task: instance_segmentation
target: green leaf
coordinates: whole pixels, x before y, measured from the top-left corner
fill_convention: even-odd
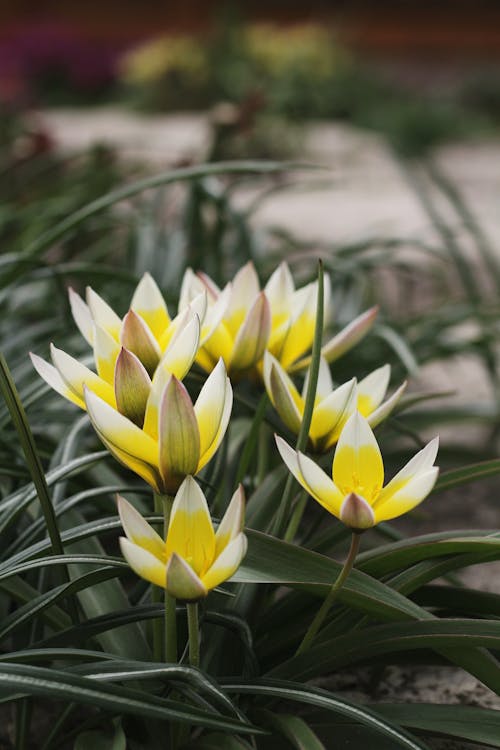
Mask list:
[[[109,734],[102,731],[91,731],[80,734],[77,738],[74,745],[74,750],[100,750],[126,750],[126,738],[120,723],[116,724],[112,737]]]
[[[484,744],[496,748],[500,748],[500,711],[466,706],[423,704],[377,704],[375,709],[388,719],[406,727],[436,734]]]
[[[395,740],[398,746],[407,750],[430,750],[426,745],[390,722],[379,716],[373,711],[357,704],[340,698],[324,690],[289,681],[269,679],[266,678],[251,682],[244,682],[237,680],[226,680],[222,683],[228,692],[246,694],[297,702],[345,716],[357,724],[361,723],[371,728],[380,734]]]
[[[500,650],[500,621],[458,619],[454,620],[429,620],[386,624],[358,630],[354,633],[327,640],[309,649],[306,653],[298,655],[279,665],[270,672],[271,677],[307,680],[365,660],[378,659],[382,656],[417,649],[433,649],[443,652],[447,649],[469,649],[475,647]],[[497,686],[500,686],[500,673],[497,666]]]
[[[472,464],[445,472],[440,475],[432,492],[434,493],[443,490],[462,485],[485,478],[496,475],[500,473],[500,459],[495,459]]]
[[[19,694],[43,697],[66,701],[72,701],[120,714],[129,714],[190,724],[210,728],[245,733],[259,731],[245,723],[209,712],[169,699],[163,699],[153,695],[115,685],[101,684],[96,685],[94,680],[58,670],[20,664],[7,664],[3,662],[0,666],[0,691],[15,695]]]
[[[297,716],[285,714],[280,714],[265,710],[260,710],[255,714],[259,721],[266,728],[270,729],[286,738],[291,746],[297,750],[325,750],[325,747],[303,719]]]

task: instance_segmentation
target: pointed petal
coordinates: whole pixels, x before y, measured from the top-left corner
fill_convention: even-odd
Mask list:
[[[356,379],[354,378],[346,383],[333,390],[328,396],[318,403],[313,412],[310,431],[310,436],[313,441],[318,441],[328,436],[328,446],[330,446],[338,439],[341,430],[350,415],[350,411],[356,387]]]
[[[143,276],[136,288],[132,298],[130,308],[139,315],[146,323],[157,341],[170,322],[170,318],[164,298],[156,283],[149,273],[146,272]]]
[[[160,406],[159,425],[159,443],[160,471],[168,493],[176,492],[184,478],[197,472],[200,455],[200,434],[192,402],[186,389],[175,376],[171,376],[164,390]]]
[[[316,394],[316,398],[320,401],[330,395],[333,390],[333,383],[330,371],[329,365],[323,357],[320,357],[320,362]],[[309,382],[310,368],[306,372],[302,394],[303,398],[305,399],[307,392]]]
[[[231,287],[231,294],[225,319],[226,324],[229,328],[233,336],[235,337],[247,314],[249,309],[254,303],[256,298],[260,291],[260,286],[253,262],[249,262],[240,269],[234,278]]]
[[[112,309],[91,287],[87,287],[86,294],[88,306],[95,324],[103,328],[118,342],[122,321]]]
[[[366,419],[356,412],[348,420],[341,433],[336,450],[333,465],[333,480],[345,497],[352,492],[360,495],[366,499],[368,503],[373,504],[377,498],[382,488],[384,476],[383,462],[379,447]]]
[[[305,455],[294,450],[280,436],[274,436],[281,456],[290,471],[305,490],[320,504],[331,513],[338,517],[340,506],[344,497],[326,473],[310,459]]]
[[[368,422],[373,429],[391,414],[398,403],[407,386],[407,382],[405,381],[388,400],[383,403],[374,411],[368,416]]]
[[[167,538],[166,549],[168,559],[174,552],[187,561],[197,575],[202,575],[212,564],[215,554],[215,536],[207,503],[204,495],[197,483],[191,476],[187,476],[181,485],[177,493],[173,504]]]
[[[143,429],[150,437],[157,441],[159,433],[158,430],[160,405],[164,390],[171,376],[163,367],[159,366],[156,370],[152,380],[151,388],[146,407]]]
[[[123,346],[137,356],[151,376],[152,376],[160,360],[161,353],[160,348],[147,324],[143,319],[132,310],[129,310],[124,319],[120,335],[120,341]]]
[[[110,445],[115,446],[121,451],[146,463],[153,467],[158,467],[158,444],[134,424],[86,387],[85,392],[85,400],[88,412],[93,425],[98,432]]]
[[[179,327],[170,341],[168,346],[162,358],[159,366],[170,373],[174,375],[181,381],[190,369],[195,359],[199,348],[200,332],[200,320],[196,314],[189,318]]]
[[[121,537],[120,542],[121,551],[128,564],[137,575],[153,584],[162,588],[166,588],[166,566],[156,557],[148,551],[130,542],[127,538]]]
[[[83,399],[84,395],[84,385],[114,407],[116,404],[115,397],[113,388],[95,373],[90,370],[84,365],[63,351],[51,344],[51,356],[55,366],[66,385],[79,399]]]
[[[311,348],[314,337],[317,300],[317,283],[308,285],[294,292],[292,303],[293,309],[293,318],[278,358],[285,370],[290,371],[295,361]]]
[[[204,292],[207,294],[207,297],[212,304],[218,296],[218,291],[214,291],[211,284],[206,284],[191,268],[187,268],[183,277],[179,298],[178,313],[181,313],[188,307],[195,297]]]
[[[207,590],[211,590],[233,576],[241,563],[247,551],[247,540],[244,534],[240,533],[234,538],[217,558],[211,567],[202,577],[202,582]]]
[[[83,398],[78,397],[66,384],[61,376],[55,367],[44,360],[36,354],[30,353],[30,357],[33,365],[40,377],[52,388],[63,397],[85,410],[86,408]]]
[[[282,324],[292,313],[292,297],[295,289],[293,279],[288,264],[283,261],[273,273],[267,283],[264,290],[271,308],[272,324],[273,330]]]
[[[229,287],[226,287],[223,292],[220,293],[214,304],[209,307],[202,322],[200,338],[200,345],[204,345],[211,337],[221,324],[227,312],[231,291]]]
[[[227,369],[229,367],[234,347],[233,339],[226,324],[223,321],[213,332],[209,338],[205,342],[203,346],[198,353],[197,360],[202,367],[209,373],[222,357]]]
[[[99,326],[94,326],[93,338],[94,342],[94,357],[96,364],[97,371],[100,377],[111,385],[114,383],[114,377],[116,361],[120,352],[121,347],[113,337],[104,329]]]
[[[245,493],[242,485],[240,484],[234,493],[227,509],[220,523],[215,536],[216,545],[215,556],[218,557],[231,541],[243,530],[245,509]]]
[[[322,348],[322,354],[328,362],[332,362],[339,358],[346,352],[352,348],[366,335],[373,325],[378,313],[378,306],[374,306],[357,317],[328,342]]]
[[[142,478],[146,483],[150,485],[155,492],[161,494],[165,493],[165,489],[157,467],[137,458],[129,453],[119,448],[110,442],[97,427],[93,424],[96,434],[107,449],[116,460],[128,469]]]
[[[260,293],[252,305],[236,337],[231,358],[231,369],[243,371],[254,366],[259,362],[263,355],[269,338],[271,323],[269,303],[264,293]]]
[[[367,501],[361,496],[351,492],[343,501],[340,511],[340,520],[353,531],[358,532],[375,526],[375,518],[373,510]]]
[[[412,477],[397,491],[375,505],[375,513],[376,523],[383,521],[390,520],[410,511],[418,505],[426,498],[433,488],[438,476],[439,471],[438,467],[431,467],[431,468]]]
[[[198,471],[205,466],[212,457],[219,446],[226,432],[233,404],[233,391],[223,363],[222,358],[207,379],[198,396],[194,409],[199,430],[200,442],[200,457],[198,467]]]
[[[407,463],[393,478],[383,489],[375,505],[376,508],[384,503],[405,487],[412,478],[428,471],[432,468],[437,455],[439,444],[439,439],[437,437],[432,440]]]
[[[165,565],[166,557],[165,543],[157,533],[135,508],[121,496],[117,494],[117,503],[118,511],[121,523],[127,537],[132,543],[148,551]]]
[[[167,590],[171,596],[180,601],[191,602],[197,601],[207,595],[207,590],[199,578],[187,562],[174,552],[167,565]]]
[[[268,378],[269,382],[268,395],[280,417],[286,426],[295,434],[299,433],[301,426],[304,409],[304,403],[295,386],[291,380],[275,359],[273,357]]]
[[[80,332],[87,342],[91,345],[93,344],[93,335],[94,321],[90,309],[80,296],[70,287],[68,290],[70,306],[73,318]]]
[[[371,373],[360,381],[358,381],[358,389],[357,387],[358,401],[357,406],[358,410],[364,417],[368,417],[382,402],[386,394],[390,379],[391,368],[389,364],[386,364]]]
[[[115,392],[118,411],[137,425],[142,428],[148,399],[151,388],[151,381],[145,369],[137,357],[132,353],[122,348],[116,362],[115,375]]]

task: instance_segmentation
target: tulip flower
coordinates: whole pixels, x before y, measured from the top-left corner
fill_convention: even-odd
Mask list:
[[[126,538],[120,538],[121,550],[128,564],[139,576],[152,583],[167,590],[169,594],[177,599],[190,602],[196,601],[206,596],[208,592],[230,578],[236,571],[246,553],[247,541],[243,531],[244,509],[244,493],[241,484],[236,491],[218,528],[214,531],[207,503],[203,493],[193,478],[188,475],[179,488],[173,503],[167,535],[165,541],[124,498],[118,496],[118,510]]]
[[[368,421],[357,411],[348,420],[342,431],[337,445],[333,462],[332,479],[311,459],[290,447],[281,437],[276,437],[278,448],[287,467],[306,491],[321,505],[355,532],[359,533],[383,521],[391,520],[411,510],[423,501],[432,489],[437,479],[438,469],[434,464],[438,447],[438,438],[434,439],[410,460],[384,488],[384,468],[381,453]]]
[[[207,275],[202,273],[194,274],[191,268],[187,270],[182,285],[179,309],[183,310],[196,295],[205,289],[209,307],[224,298],[228,300],[222,326],[205,341],[199,352],[198,361],[208,372],[221,355],[230,372],[248,370],[260,364],[265,349],[269,350],[286,371],[297,371],[305,369],[311,361],[308,353],[311,349],[314,336],[318,288],[317,281],[296,290],[288,265],[283,261],[272,275],[262,292],[253,264],[249,263],[242,268],[231,282],[221,291]],[[333,361],[357,343],[367,332],[373,323],[377,312],[375,307],[360,316],[323,346],[322,354],[329,361]],[[325,275],[324,292],[325,320],[328,316],[330,300],[330,279]]]
[[[122,321],[104,300],[89,287],[87,291],[87,304],[73,289],[69,291],[70,303],[74,319],[82,335],[93,348],[96,373],[63,351],[51,345],[52,365],[36,355],[31,355],[33,363],[40,376],[56,391],[85,410],[84,387],[93,392],[114,408],[129,416],[126,410],[122,411],[122,394],[125,389],[138,389],[144,403],[151,388],[151,380],[159,368],[181,380],[191,368],[203,336],[210,335],[212,327],[216,327],[222,308],[221,304],[206,316],[206,293],[199,294],[181,314],[171,320],[161,292],[149,274],[145,274],[135,290],[129,310]]]
[[[321,358],[315,402],[309,434],[309,445],[314,452],[327,452],[338,440],[342,429],[351,415],[357,410],[366,417],[371,427],[375,427],[392,412],[405,389],[406,383],[402,384],[390,398],[383,403],[390,379],[390,366],[386,365],[375,370],[358,383],[355,378],[334,389],[330,371],[325,359]],[[287,427],[295,434],[299,434],[303,418],[308,381],[306,377],[301,395],[279,362],[267,351],[264,357],[263,377],[267,392],[274,407]]]
[[[260,289],[259,283],[253,264],[249,263],[238,272],[232,282],[222,291],[204,274],[195,275],[189,268],[186,273],[182,285],[179,306],[180,313],[202,292],[206,293],[209,308],[218,304],[224,309],[222,321],[205,340],[198,354],[197,361],[209,373],[221,356],[229,373],[237,378],[253,369],[262,358],[268,341],[271,329],[271,317],[268,299]]]
[[[122,413],[90,389],[85,387],[84,398],[89,417],[100,439],[117,459],[148,482],[158,494],[174,494],[186,476],[198,474],[212,457],[225,435],[232,407],[232,389],[221,359],[205,382],[194,405],[184,385],[174,376],[169,376],[164,369],[157,369],[148,394],[144,372],[144,390],[137,387],[137,372],[141,364],[130,355],[130,360],[124,361],[120,392],[117,400],[127,414]],[[143,413],[144,417],[138,422],[133,418]]]

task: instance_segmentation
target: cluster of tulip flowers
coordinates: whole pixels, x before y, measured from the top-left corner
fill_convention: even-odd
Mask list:
[[[254,266],[249,262],[222,290],[205,274],[187,269],[181,288],[178,313],[172,318],[159,288],[149,274],[145,274],[135,290],[127,313],[121,319],[95,291],[87,287],[86,301],[70,288],[70,305],[76,325],[94,352],[95,372],[52,344],[52,365],[36,355],[31,356],[37,372],[59,394],[86,411],[99,438],[116,459],[145,480],[153,490],[156,510],[164,514],[164,534],[160,536],[129,502],[118,496],[118,509],[125,536],[120,541],[123,556],[135,573],[166,592],[166,642],[154,650],[169,660],[176,660],[175,599],[187,603],[191,664],[199,664],[197,602],[234,575],[248,550],[244,529],[244,491],[239,485],[215,531],[206,499],[195,478],[213,457],[227,432],[233,401],[233,386],[246,379],[263,388],[286,428],[300,438],[296,449],[276,435],[278,451],[291,473],[311,497],[352,530],[352,546],[342,572],[324,601],[300,648],[309,647],[355,559],[361,533],[381,521],[392,519],[414,508],[429,494],[437,478],[437,439],[425,446],[385,487],[383,460],[372,430],[393,411],[405,388],[404,383],[386,400],[390,377],[390,365],[382,366],[364,378],[334,386],[329,365],[361,340],[373,324],[378,310],[369,309],[326,343],[321,342],[330,302],[330,282],[321,269],[317,281],[297,289],[286,262],[278,266],[262,290]],[[194,403],[183,381],[195,363],[206,377]],[[317,456],[336,447],[331,478],[304,450]],[[305,376],[302,394],[292,378]]]

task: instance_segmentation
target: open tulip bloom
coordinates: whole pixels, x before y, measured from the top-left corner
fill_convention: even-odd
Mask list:
[[[33,363],[41,377],[56,391],[85,410],[84,386],[126,416],[130,416],[122,396],[134,383],[144,401],[156,374],[161,370],[182,379],[189,370],[203,341],[217,326],[223,310],[222,303],[207,312],[206,292],[199,293],[180,315],[171,320],[163,296],[151,276],[145,273],[135,290],[129,310],[122,320],[102,298],[89,287],[86,295],[87,303],[70,288],[69,295],[73,317],[82,335],[93,348],[96,373],[63,351],[51,345],[52,366],[37,355],[31,354]]]
[[[280,436],[276,437],[278,448],[287,467],[306,491],[322,506],[355,532],[361,532],[383,521],[391,520],[411,510],[423,501],[433,488],[438,475],[438,468],[434,464],[438,448],[438,438],[434,439],[410,460],[384,488],[384,468],[381,453],[368,421],[356,411],[348,420],[340,435],[333,462],[332,480],[312,459],[290,447]]]
[[[205,289],[209,307],[222,299],[228,300],[222,323],[204,343],[198,355],[198,363],[209,372],[220,357],[224,358],[229,374],[248,371],[259,365],[267,348],[287,371],[303,370],[310,362],[309,352],[314,339],[318,289],[318,283],[314,282],[296,290],[289,266],[283,261],[272,275],[262,292],[253,263],[246,264],[229,284],[221,291],[207,275],[202,273],[194,274],[191,268],[187,270],[183,281],[179,310],[184,309],[194,297]],[[375,320],[377,309],[373,308],[361,315],[323,346],[322,353],[328,361],[333,361],[357,343],[367,332]],[[330,304],[330,280],[327,274],[324,281],[324,308],[326,321]]]
[[[101,440],[117,459],[144,479],[160,494],[173,494],[187,475],[196,475],[211,459],[225,435],[231,412],[233,397],[231,385],[221,360],[206,380],[194,405],[184,385],[174,376],[170,376],[162,369],[158,370],[148,393],[138,388],[134,380],[122,397],[129,411],[129,416],[124,415],[89,389],[85,388],[85,402],[90,419]],[[132,414],[138,416],[143,415],[140,420],[131,418]]]
[[[118,497],[118,510],[126,538],[120,538],[121,550],[130,567],[142,578],[167,590],[171,596],[184,601],[196,601],[206,596],[208,592],[230,578],[237,570],[246,552],[247,540],[243,533],[244,511],[244,494],[241,485],[236,491],[218,528],[214,531],[205,497],[193,478],[188,475],[179,488],[173,503],[167,535],[165,540],[150,526],[135,508],[122,497]]]
[[[396,406],[406,387],[406,383],[402,384],[389,399],[384,402],[390,379],[390,364],[380,367],[358,382],[355,378],[334,389],[329,367],[325,359],[321,358],[314,408],[309,433],[309,445],[314,452],[326,452],[336,443],[348,418],[357,410],[368,420],[369,425],[373,428],[386,418]],[[308,385],[308,375],[305,380],[301,395],[292,380],[272,354],[267,351],[264,357],[263,378],[270,400],[286,426],[295,434],[299,434],[304,414],[306,393]]]

